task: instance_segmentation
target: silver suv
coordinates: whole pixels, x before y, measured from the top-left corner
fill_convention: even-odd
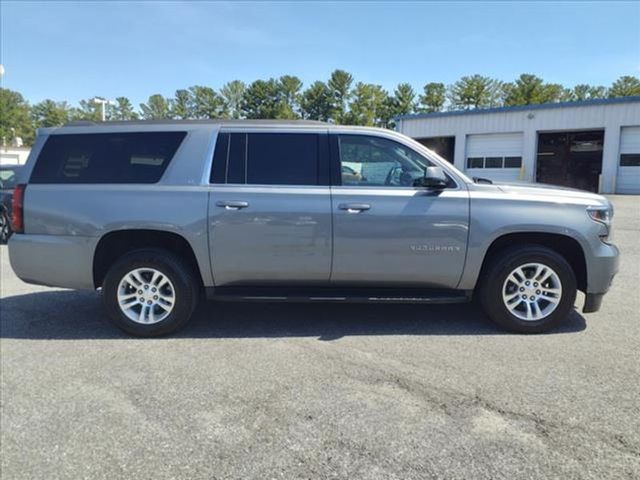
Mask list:
[[[221,300],[444,303],[468,301],[477,296],[489,317],[506,329],[519,332],[540,332],[557,326],[572,310],[578,289],[586,294],[583,312],[597,311],[618,267],[618,250],[611,242],[612,207],[608,200],[595,194],[536,185],[511,185],[472,180],[419,143],[392,131],[312,122],[242,121],[165,121],[72,124],[61,128],[40,130],[13,199],[13,235],[9,243],[10,262],[17,275],[26,282],[79,289],[101,289],[105,307],[114,323],[133,335],[149,336],[165,334],[185,325],[201,296]]]

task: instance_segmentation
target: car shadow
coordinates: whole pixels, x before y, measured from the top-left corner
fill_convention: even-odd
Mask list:
[[[181,330],[171,335],[170,338],[249,338],[316,337],[320,340],[329,341],[347,336],[370,335],[499,335],[506,334],[489,321],[476,304],[426,305],[271,303],[202,302],[191,321]],[[104,311],[99,292],[86,291],[55,290],[8,297],[0,299],[0,338],[31,339],[124,339],[131,338],[110,323]],[[579,332],[586,328],[585,318],[575,310],[564,323],[550,334]]]

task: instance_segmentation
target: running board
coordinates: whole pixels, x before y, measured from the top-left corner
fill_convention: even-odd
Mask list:
[[[293,302],[354,303],[398,303],[421,304],[437,304],[464,303],[471,300],[472,291],[436,289],[420,289],[412,288],[402,289],[372,288],[306,288],[294,287],[290,288],[280,287],[210,287],[206,289],[207,299],[220,301]]]

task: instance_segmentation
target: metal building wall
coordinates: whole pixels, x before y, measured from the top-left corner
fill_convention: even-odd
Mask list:
[[[409,116],[397,120],[396,130],[413,138],[419,138],[443,136],[455,136],[455,153],[454,164],[461,170],[465,171],[466,145],[466,135],[488,133],[509,133],[524,132],[523,164],[524,168],[523,180],[534,181],[537,147],[537,133],[544,132],[574,130],[605,129],[603,152],[602,179],[602,193],[614,193],[619,157],[621,127],[640,126],[640,98],[636,97],[623,103],[608,102],[577,104],[565,104],[548,107],[540,106],[520,107],[484,113],[449,113]]]

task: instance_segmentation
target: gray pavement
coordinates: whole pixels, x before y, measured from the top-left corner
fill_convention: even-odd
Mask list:
[[[174,337],[148,340],[127,338],[107,322],[98,293],[32,287],[17,280],[9,266],[6,246],[0,247],[0,358],[1,362],[0,469],[1,478],[157,478],[287,478],[395,479],[640,478],[640,197],[612,197],[616,207],[615,238],[623,253],[622,268],[599,313],[583,315],[576,311],[560,330],[535,337],[498,332],[473,304],[444,306],[239,304],[205,304],[191,324]]]

